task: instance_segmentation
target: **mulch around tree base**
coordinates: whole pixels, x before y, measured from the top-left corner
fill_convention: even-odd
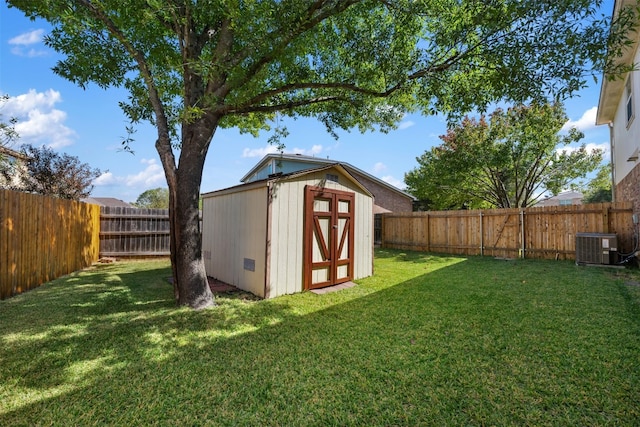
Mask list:
[[[213,293],[239,292],[240,290],[234,286],[213,278],[211,277],[207,277],[210,288]]]

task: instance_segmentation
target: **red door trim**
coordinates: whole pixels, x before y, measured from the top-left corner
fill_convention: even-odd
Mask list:
[[[304,207],[303,282],[305,290],[329,286],[351,280],[353,279],[354,265],[354,245],[355,193],[310,186],[305,186],[305,193]],[[313,270],[319,267],[329,267],[328,281],[313,283]],[[314,212],[313,207],[315,198],[329,199],[329,212],[322,211]],[[319,217],[329,217],[330,221],[328,243],[320,230]],[[316,238],[322,253],[323,261],[313,261],[313,249],[314,237]],[[339,212],[339,201],[349,201],[349,212]],[[347,265],[347,276],[337,279],[338,267]],[[339,219],[345,219],[344,227],[340,236],[338,236],[338,227]],[[344,244],[348,244],[347,258],[338,259],[344,248]]]

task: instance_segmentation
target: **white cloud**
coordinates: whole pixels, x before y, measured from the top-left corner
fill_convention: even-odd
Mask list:
[[[399,130],[404,130],[413,126],[416,124],[414,121],[408,120],[409,121],[404,121],[399,124],[398,127]]]
[[[154,159],[148,160],[143,159],[140,163],[147,164],[147,167],[142,171],[134,175],[128,175],[125,179],[125,185],[130,187],[142,185],[152,188],[160,184],[164,183],[165,179],[164,172],[161,165],[159,165]]]
[[[38,43],[42,41],[42,37],[44,33],[44,29],[37,29],[14,37],[8,41],[9,44],[14,45],[29,45]]]
[[[562,130],[566,131],[573,127],[577,128],[577,129],[582,131],[596,127],[596,121],[597,107],[595,106],[584,112],[581,118],[576,121],[569,120],[563,125]]]
[[[381,177],[382,180],[400,189],[404,189],[406,188],[406,184],[402,181],[395,178],[392,176],[389,175]]]
[[[311,149],[309,149],[293,148],[292,151],[289,151],[285,148],[284,152],[287,153],[298,154],[310,156],[313,156],[321,153],[323,149],[323,145],[313,145]]]
[[[387,169],[387,167],[384,163],[380,162],[378,162],[374,165],[373,169],[374,173],[379,173]]]
[[[115,186],[138,187],[142,189],[156,188],[156,187],[164,185],[166,183],[164,173],[160,163],[159,165],[155,159],[142,159],[140,163],[147,166],[143,170],[135,174],[131,174],[124,176],[117,176],[110,172],[105,172],[93,182],[95,186]]]
[[[277,147],[273,145],[267,145],[267,146],[259,148],[252,149],[248,148],[243,148],[242,158],[248,158],[263,157],[268,154],[277,153],[278,151]],[[323,151],[323,145],[313,145],[310,149],[298,148],[288,149],[284,148],[284,153],[291,154],[299,154],[303,155],[312,156],[319,154]]]
[[[28,49],[28,46],[36,45],[41,43],[44,33],[44,29],[38,29],[25,33],[21,34],[9,40],[8,44],[12,45],[11,52],[15,55],[29,57],[37,57],[49,54],[47,50],[32,47]]]
[[[592,152],[597,149],[604,151],[603,152],[603,156],[604,160],[610,160],[610,145],[607,141],[602,143],[591,143],[585,144],[585,148],[586,148],[588,152]],[[579,146],[568,146],[566,147],[558,148],[556,151],[559,153],[563,151],[570,153],[577,151],[579,148]]]
[[[243,158],[250,158],[259,157],[261,158],[268,154],[278,152],[277,147],[273,145],[269,145],[262,148],[248,149],[250,148],[244,148],[242,155]]]
[[[48,55],[49,53],[47,51],[43,50],[33,49],[34,48],[29,49],[25,49],[21,47],[15,47],[11,49],[11,53],[17,56],[21,56],[31,58],[39,57]]]
[[[62,100],[60,93],[52,89],[50,89],[44,92],[37,92],[33,89],[29,89],[28,93],[9,98],[4,105],[12,114],[16,114],[18,115],[25,114],[34,109],[41,108],[52,108],[57,103],[61,102]]]
[[[28,93],[9,98],[2,107],[2,116],[7,117],[15,117],[18,121],[15,128],[19,135],[19,143],[43,144],[53,148],[59,148],[73,144],[76,133],[64,124],[67,118],[67,112],[54,108],[55,104],[62,102],[62,98],[59,92],[50,89],[45,92],[37,92],[31,88]]]
[[[97,186],[104,186],[117,185],[117,178],[110,172],[104,172],[97,178],[93,181],[93,184]]]

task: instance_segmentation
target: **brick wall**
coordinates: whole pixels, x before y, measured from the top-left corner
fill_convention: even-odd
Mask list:
[[[616,185],[615,190],[616,202],[631,201],[633,204],[633,213],[640,213],[640,164],[635,166],[625,178]]]
[[[393,212],[411,212],[413,209],[413,203],[411,198],[395,191],[389,189],[371,180],[364,176],[358,174],[354,177],[373,194],[375,206],[376,205]]]

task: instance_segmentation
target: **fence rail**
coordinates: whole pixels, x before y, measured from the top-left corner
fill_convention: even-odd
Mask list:
[[[48,281],[88,266],[98,258],[99,238],[99,206],[84,203],[7,190],[0,190],[0,299],[7,298],[37,287]]]
[[[580,232],[615,233],[618,237],[619,251],[629,252],[634,250],[634,231],[632,203],[622,202],[613,204],[609,203],[571,206],[560,206],[518,209],[475,210],[402,213],[382,214],[382,247],[400,249],[468,255],[483,255],[510,258],[521,257],[555,259],[575,259],[575,234]]]
[[[168,209],[147,209],[112,207],[100,207],[100,257],[119,256],[170,256],[170,225]]]

